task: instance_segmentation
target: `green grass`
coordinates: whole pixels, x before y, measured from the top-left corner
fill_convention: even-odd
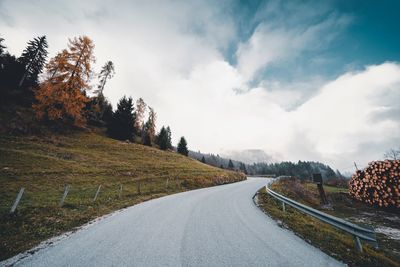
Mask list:
[[[329,255],[348,264],[350,266],[400,266],[399,260],[391,253],[385,250],[377,250],[367,245],[363,242],[364,253],[360,253],[355,249],[354,240],[352,236],[331,226],[298,211],[286,205],[286,212],[282,212],[282,207],[280,203],[266,193],[265,189],[259,191],[258,198],[258,203],[263,210],[274,219],[282,221],[284,226],[288,228],[308,242],[317,247]],[[299,189],[299,185],[294,186],[290,185],[288,181],[280,181],[275,183],[271,186],[274,191],[279,192],[295,200],[306,204],[310,206],[316,206],[316,198],[312,196],[304,197],[300,200],[299,195],[304,194],[310,194],[301,190],[296,190],[292,188]],[[327,195],[332,194],[339,194],[346,189],[339,188],[335,188],[324,186]],[[313,193],[317,193],[316,184],[304,184],[305,188],[310,188]],[[331,211],[330,214],[338,215]]]
[[[348,193],[348,188],[338,187],[326,185],[323,185],[324,191],[327,193]],[[313,183],[305,183],[304,186],[309,190],[317,192],[317,185]]]
[[[147,200],[182,191],[242,180],[246,177],[240,173],[215,168],[172,152],[167,152],[141,145],[117,141],[96,133],[80,132],[67,135],[21,136],[0,135],[0,259],[4,259],[31,248],[46,239],[72,229],[104,214]],[[21,187],[25,187],[25,192],[15,214],[10,216],[9,211],[18,192]],[[58,205],[66,184],[72,187],[62,208]],[[96,203],[93,199],[98,185],[103,185]],[[123,189],[121,197],[119,197],[119,188],[122,183]],[[139,194],[138,189],[139,181],[141,189]]]

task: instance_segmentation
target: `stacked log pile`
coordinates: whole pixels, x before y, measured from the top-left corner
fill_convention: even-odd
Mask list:
[[[351,196],[360,201],[373,205],[377,205],[381,207],[400,208],[400,160],[386,160],[384,161],[378,161],[370,162],[364,170],[358,171],[353,175],[349,185],[349,192]]]

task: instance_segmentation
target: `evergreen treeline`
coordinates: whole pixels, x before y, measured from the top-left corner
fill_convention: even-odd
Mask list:
[[[196,159],[206,164],[216,167],[224,169],[228,169],[240,171],[247,173],[247,165],[242,162],[230,159],[225,158],[218,155],[210,154],[205,154],[200,152],[189,151],[189,157]]]
[[[322,177],[327,180],[329,179],[336,178],[344,179],[345,177],[337,170],[335,171],[329,166],[319,162],[307,161],[299,161],[296,163],[291,162],[271,163],[260,163],[246,164],[242,162],[222,157],[218,155],[210,154],[205,154],[198,152],[190,151],[189,156],[202,162],[216,167],[240,171],[250,175],[268,175],[275,174],[276,176],[283,175],[291,175],[303,179],[310,179],[314,173],[321,173]]]
[[[255,163],[251,165],[247,165],[247,169],[250,174],[259,174],[261,175],[274,174],[278,176],[281,175],[291,175],[297,177],[301,179],[310,179],[314,173],[320,173],[324,179],[339,178],[344,178],[339,171],[335,171],[329,166],[319,162],[307,161],[299,161],[296,163],[291,162],[271,163]]]
[[[101,68],[97,76],[93,69],[95,61],[93,40],[86,36],[81,36],[69,40],[67,47],[59,52],[52,58],[47,61],[48,47],[46,36],[41,36],[30,40],[22,53],[19,57],[12,55],[8,52],[3,38],[0,38],[0,96],[1,106],[21,106],[32,108],[36,117],[43,125],[52,126],[57,129],[64,129],[68,127],[82,129],[89,125],[105,127],[107,133],[111,138],[139,143],[149,146],[156,146],[163,150],[173,150],[170,126],[162,126],[158,134],[156,130],[156,121],[157,115],[154,109],[149,107],[141,97],[135,102],[131,97],[123,96],[119,101],[115,110],[104,95],[109,80],[115,76],[115,67],[113,61],[107,61]],[[178,152],[186,156],[188,155],[187,142],[183,136],[178,145]],[[97,85],[95,89],[91,86],[93,77],[97,77]]]

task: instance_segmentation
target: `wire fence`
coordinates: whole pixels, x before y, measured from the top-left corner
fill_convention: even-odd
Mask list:
[[[185,180],[176,178],[166,177],[159,177],[157,178],[151,178],[130,180],[122,182],[91,184],[84,185],[80,184],[61,184],[48,190],[42,190],[26,185],[17,191],[10,190],[1,196],[0,207],[1,214],[7,213],[12,214],[22,209],[26,209],[32,207],[48,207],[55,206],[68,208],[77,206],[98,204],[144,196],[159,194],[163,194],[182,191],[188,189],[185,184]]]
[[[4,192],[0,198],[0,215],[13,214],[20,210],[32,208],[60,207],[67,208],[73,208],[105,204],[109,204],[113,202],[117,202],[133,200],[137,198],[160,194],[167,194],[184,191],[198,187],[202,187],[200,183],[193,181],[193,179],[187,180],[181,178],[169,176],[166,174],[143,179],[138,178],[126,180],[120,182],[116,181],[114,182],[106,181],[95,184],[88,184],[60,183],[56,185],[44,185],[40,187],[27,184],[18,189],[8,190]],[[232,182],[232,180],[215,177],[213,184],[216,185]]]

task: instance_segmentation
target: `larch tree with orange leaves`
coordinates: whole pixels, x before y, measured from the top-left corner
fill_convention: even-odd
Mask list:
[[[33,105],[36,115],[39,119],[47,119],[51,121],[59,121],[79,127],[83,127],[86,123],[83,109],[89,100],[85,93],[92,88],[89,84],[92,75],[92,65],[95,61],[93,53],[94,45],[91,39],[86,36],[83,36],[69,40],[68,49],[65,49],[50,60],[46,67],[46,79],[40,86],[35,95],[37,102]]]

